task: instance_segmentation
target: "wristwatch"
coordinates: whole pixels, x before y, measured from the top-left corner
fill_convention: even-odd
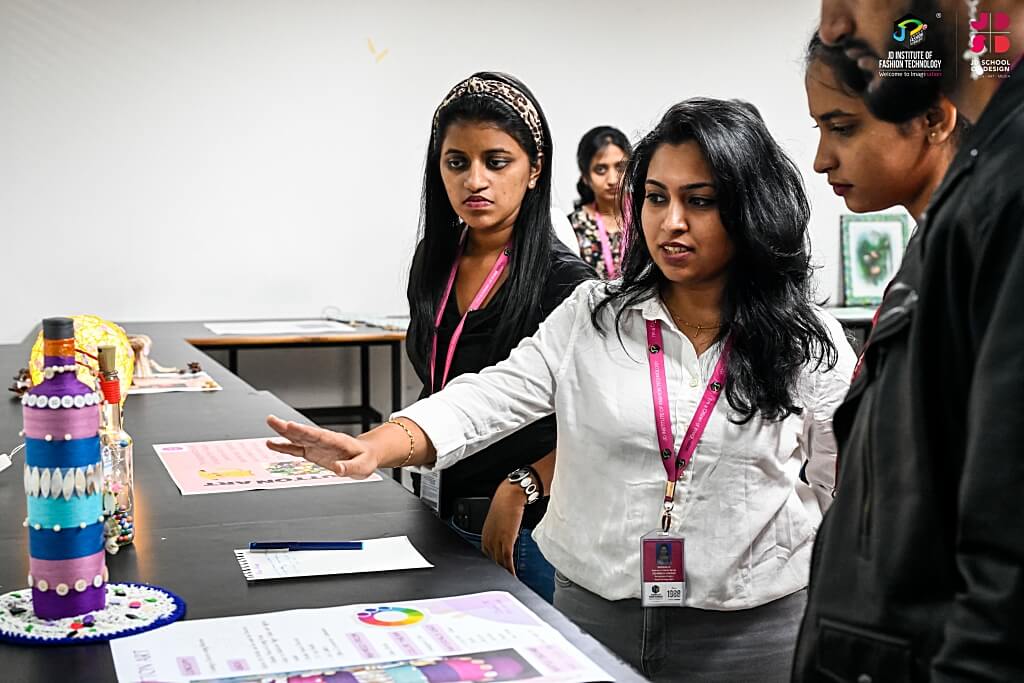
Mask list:
[[[514,471],[507,476],[507,479],[510,483],[518,485],[523,491],[526,497],[526,504],[529,505],[538,501],[543,495],[543,485],[539,476],[535,470],[531,467],[525,466]]]

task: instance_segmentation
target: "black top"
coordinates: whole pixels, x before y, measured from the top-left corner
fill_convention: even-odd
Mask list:
[[[833,419],[839,450],[838,493],[815,541],[807,609],[798,646],[793,680],[1024,681],[1024,526],[1020,497],[1024,487],[1024,302],[1024,173],[1024,69],[1019,68],[1003,83],[962,145],[907,249],[901,268],[887,292],[846,400]]]
[[[529,425],[493,445],[441,472],[440,513],[442,517],[451,516],[454,499],[465,497],[491,497],[508,474],[519,467],[531,464],[542,458],[556,446],[555,419],[553,415]],[[521,339],[496,340],[492,336],[498,322],[506,313],[508,287],[502,286],[485,308],[469,313],[453,358],[448,381],[464,373],[474,373],[504,360]],[[596,277],[594,271],[556,239],[552,239],[551,254],[540,311],[534,312],[526,326],[526,336],[534,333],[545,318],[582,282]],[[453,292],[445,309],[438,335],[435,381],[440,385],[449,341],[460,319],[456,297]],[[410,345],[407,349],[410,361],[424,386],[420,398],[431,395],[429,361]],[[523,524],[524,528],[532,528],[539,522],[546,508],[546,499],[526,507]]]

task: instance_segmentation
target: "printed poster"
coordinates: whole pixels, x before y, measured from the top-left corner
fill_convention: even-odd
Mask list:
[[[343,484],[380,480],[381,476],[376,473],[363,480],[341,477],[302,458],[277,453],[266,447],[264,438],[169,444],[158,444],[153,446],[163,464],[183,495],[188,495]]]
[[[435,599],[377,603],[179,622],[151,632],[110,641],[119,682],[164,681],[170,683],[193,683],[216,681],[223,683],[360,683],[429,683],[445,681],[497,681],[578,683],[614,680],[559,634],[507,592],[489,592]]]

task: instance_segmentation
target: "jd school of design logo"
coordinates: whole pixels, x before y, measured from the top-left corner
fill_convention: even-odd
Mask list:
[[[1008,14],[1004,12],[978,12],[978,19],[970,22],[971,34],[971,50],[976,54],[984,54],[988,52],[995,54],[1002,54],[1008,52],[1010,48],[1009,29],[1010,19]]]
[[[900,43],[904,43],[911,46],[919,43],[925,38],[925,32],[928,27],[922,20],[911,14],[906,14],[894,24],[893,39]]]

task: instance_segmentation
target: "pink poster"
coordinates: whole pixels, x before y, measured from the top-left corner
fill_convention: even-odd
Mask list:
[[[183,495],[342,484],[381,480],[377,473],[362,481],[340,476],[303,459],[274,452],[267,448],[263,438],[170,444],[158,444],[153,446],[169,474]]]

